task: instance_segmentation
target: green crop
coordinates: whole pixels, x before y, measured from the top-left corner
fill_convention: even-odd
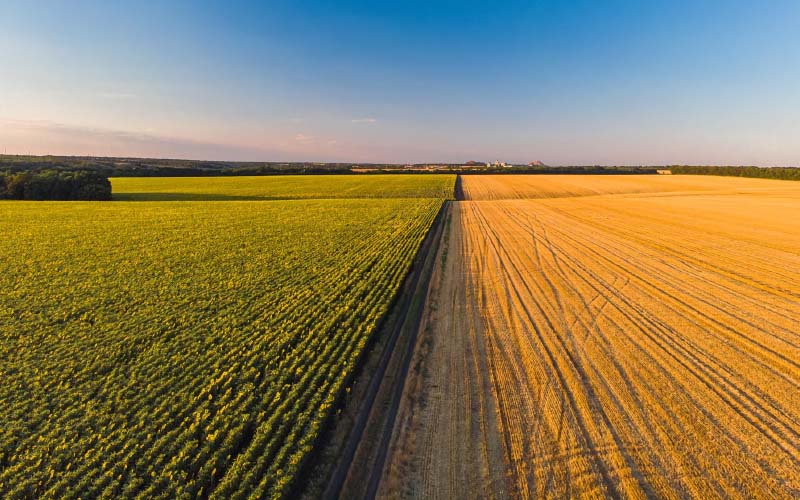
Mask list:
[[[284,496],[316,443],[321,428],[396,292],[443,199],[425,198],[207,202],[0,202],[0,373],[0,498],[30,497],[256,498]]]
[[[240,177],[134,178],[111,178],[114,199],[135,201],[148,200],[258,200],[283,199],[374,198],[385,198],[422,197],[452,199],[455,176],[444,174],[371,174],[367,175],[324,175]]]

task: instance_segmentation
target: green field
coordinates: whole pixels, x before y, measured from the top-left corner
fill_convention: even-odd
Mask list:
[[[453,194],[454,176],[443,174],[416,175],[410,174],[372,174],[366,175],[286,176],[236,177],[138,178],[111,178],[114,199],[136,201],[200,200],[270,200],[291,199],[398,198],[451,198]]]
[[[411,196],[413,184],[426,194],[441,193],[433,198],[290,200],[282,201],[0,202],[0,288],[0,497],[94,497],[193,498],[277,497],[284,495],[312,450],[320,428],[400,284],[445,195],[451,197],[454,178],[395,176],[365,179],[380,185],[352,183],[349,177],[336,180],[366,198],[372,185],[376,194]],[[124,179],[130,192],[135,185],[167,189],[171,181],[176,192],[237,197],[248,189],[306,197],[310,193],[337,194],[328,177],[264,178],[263,185],[248,187],[243,178],[222,179],[237,185],[228,193],[213,179]]]

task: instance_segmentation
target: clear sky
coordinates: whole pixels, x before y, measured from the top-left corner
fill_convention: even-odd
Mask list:
[[[0,153],[179,157],[205,159],[411,162],[480,160],[541,161],[550,164],[729,164],[800,165],[800,1],[751,1],[445,1],[174,1],[0,0]]]

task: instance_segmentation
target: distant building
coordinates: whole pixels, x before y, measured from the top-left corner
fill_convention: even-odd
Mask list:
[[[496,161],[495,164],[496,167],[503,168],[513,168],[515,165],[511,163],[506,162],[502,162]]]
[[[657,174],[666,175],[672,175],[672,173],[670,169],[658,169],[657,172]]]
[[[528,165],[530,167],[542,167],[546,166],[544,163],[538,160],[534,160],[536,161],[529,162]]]

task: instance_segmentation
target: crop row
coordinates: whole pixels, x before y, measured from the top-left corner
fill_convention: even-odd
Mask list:
[[[115,199],[136,201],[201,200],[254,200],[309,199],[398,198],[433,198],[452,199],[455,176],[443,174],[370,174],[366,175],[298,175],[292,176],[163,178],[115,178],[111,180]]]
[[[0,261],[0,341],[0,497],[80,497],[215,498],[278,497],[284,495],[315,444],[320,428],[395,292],[442,202],[438,199],[409,199],[202,203],[8,203],[0,205],[0,226],[15,237],[0,242],[2,254],[14,257]]]

